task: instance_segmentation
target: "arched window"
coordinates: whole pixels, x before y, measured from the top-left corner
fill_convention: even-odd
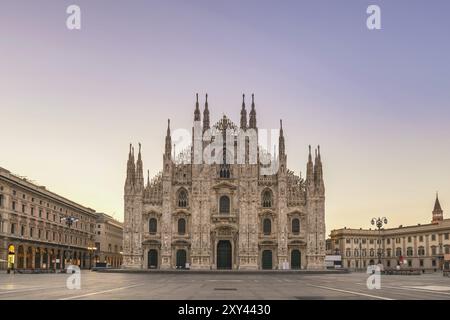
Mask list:
[[[375,254],[375,253],[374,249],[370,249],[370,252],[369,253],[372,258]]]
[[[157,231],[157,222],[156,218],[150,218],[149,221],[149,233],[156,233]]]
[[[269,218],[265,218],[263,221],[263,231],[264,235],[270,235],[271,233],[271,220]]]
[[[425,250],[423,246],[419,246],[418,251],[418,255],[421,256],[425,255]]]
[[[230,200],[228,196],[221,196],[219,202],[219,213],[224,214],[229,214],[230,212]]]
[[[186,190],[185,189],[181,189],[178,193],[178,207],[187,207],[188,205],[188,195]]]
[[[298,218],[294,218],[292,221],[292,233],[295,234],[299,234],[300,230],[300,220]]]
[[[186,230],[186,220],[184,218],[180,218],[178,221],[178,234],[185,234]]]
[[[272,207],[272,192],[269,190],[264,190],[262,196],[262,206],[268,208]]]
[[[399,246],[397,249],[396,247],[396,256],[398,257],[402,255],[402,250]]]
[[[356,249],[354,251],[354,256],[358,257],[359,255],[359,251],[360,250]]]
[[[407,250],[407,256],[413,256],[413,248],[412,247],[408,247]]]

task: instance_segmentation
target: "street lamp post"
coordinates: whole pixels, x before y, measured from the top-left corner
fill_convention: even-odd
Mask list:
[[[78,218],[71,216],[61,217],[61,222],[65,223],[69,229],[70,229],[73,224],[79,221]],[[68,248],[69,254],[69,262],[71,265],[72,261],[72,253],[70,247],[70,239],[69,242]],[[66,258],[65,256],[64,259]]]
[[[381,217],[383,218],[377,217],[379,218],[372,218],[371,223],[372,225],[376,225],[377,229],[378,227],[378,233],[380,242],[380,246],[382,242],[381,239],[381,229],[383,226],[384,225],[388,223],[388,221],[386,217]],[[376,247],[376,249],[378,257],[378,261],[379,265],[381,263],[382,249]]]
[[[92,269],[92,258],[93,252],[97,250],[97,248],[95,247],[88,247],[87,249],[89,250],[90,256],[90,269]]]

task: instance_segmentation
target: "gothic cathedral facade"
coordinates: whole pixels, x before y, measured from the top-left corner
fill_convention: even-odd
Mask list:
[[[199,125],[204,135],[192,134],[192,145],[183,160],[177,159],[172,151],[172,141],[169,121],[165,141],[162,172],[144,182],[140,143],[136,162],[133,149],[130,144],[124,193],[124,227],[123,268],[146,269],[172,269],[181,268],[213,270],[218,269],[247,270],[272,269],[324,269],[325,249],[325,193],[320,148],[316,149],[314,163],[310,146],[305,179],[287,168],[284,135],[281,120],[278,137],[278,152],[272,157],[266,152],[277,169],[273,172],[264,172],[262,163],[263,151],[256,138],[256,157],[251,157],[248,131],[258,132],[256,121],[256,111],[253,94],[248,124],[244,96],[241,111],[239,128],[225,116],[214,125],[210,126],[207,94],[202,118],[197,95],[197,100],[194,113],[194,126]],[[223,149],[217,148],[204,153],[205,145],[223,135]],[[237,161],[239,152],[236,148],[238,136],[243,133],[245,141],[244,154],[241,162]],[[216,156],[224,161],[207,161],[194,155],[199,144],[202,153]],[[206,140],[204,132],[210,132]]]

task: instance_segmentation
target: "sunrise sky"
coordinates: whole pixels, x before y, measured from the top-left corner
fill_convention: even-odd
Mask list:
[[[436,192],[438,190],[445,217],[450,217],[450,60],[449,21],[450,1],[263,1],[259,0],[195,1],[16,1],[0,2],[0,95],[1,131],[0,166],[29,179],[81,204],[123,220],[123,188],[129,142],[142,143],[144,167],[154,175],[161,169],[167,118],[171,118],[172,128],[191,128],[196,92],[200,93],[202,105],[207,91],[212,120],[216,122],[225,113],[238,124],[242,93],[255,93],[258,127],[268,129],[277,128],[282,117],[290,169],[305,174],[308,144],[321,145],[326,193],[326,230],[343,227],[370,227],[371,217],[386,216],[389,220],[388,227],[429,222]],[[75,3],[81,7],[81,31],[66,29],[66,7]],[[382,30],[368,30],[366,8],[371,3],[381,7]]]

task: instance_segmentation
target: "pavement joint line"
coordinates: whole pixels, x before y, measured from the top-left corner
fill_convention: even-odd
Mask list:
[[[395,299],[379,296],[367,294],[359,292],[344,290],[330,287],[313,285],[310,284],[309,286],[335,291],[340,292],[363,296],[370,297],[383,300],[395,300]]]
[[[0,295],[5,294],[18,293],[23,292],[34,291],[48,289],[56,289],[63,288],[60,286],[56,286],[58,287],[38,287],[19,289],[14,290],[0,291]]]
[[[414,288],[404,287],[385,286],[384,286],[382,286],[382,288],[384,287],[385,288],[402,290],[411,291],[424,292],[429,293],[446,295],[450,295],[450,293],[446,292],[429,290],[425,289]]]
[[[95,295],[107,293],[120,290],[136,287],[141,286],[143,286],[143,284],[136,284],[134,285],[133,285],[106,290],[94,292],[81,295],[74,296],[63,298],[57,299],[60,300],[69,300],[81,298],[90,296]]]

